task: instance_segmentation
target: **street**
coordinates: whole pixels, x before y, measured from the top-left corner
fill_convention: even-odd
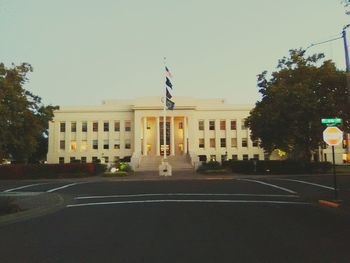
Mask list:
[[[51,192],[58,193],[70,200],[63,209],[56,212],[0,227],[0,241],[1,262],[350,262],[350,253],[348,249],[350,242],[350,214],[347,208],[338,209],[320,206],[316,200],[324,198],[330,200],[333,195],[331,176],[300,177],[296,176],[285,177],[253,177],[224,179],[182,180],[167,179],[138,181],[118,180],[89,181],[84,179],[72,182],[56,181],[35,182],[5,181],[1,183],[0,192]],[[339,177],[340,198],[350,192],[350,176]]]

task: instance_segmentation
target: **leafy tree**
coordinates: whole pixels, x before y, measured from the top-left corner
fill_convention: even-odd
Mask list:
[[[10,157],[18,162],[26,162],[31,157],[33,161],[42,157],[43,148],[40,155],[37,151],[39,145],[45,144],[44,142],[47,137],[48,121],[52,119],[53,115],[53,110],[57,108],[53,106],[44,106],[41,101],[41,98],[24,89],[23,86],[27,81],[27,74],[33,70],[30,64],[24,63],[18,66],[12,65],[11,69],[6,67],[0,62],[0,160]]]
[[[345,121],[343,125],[343,129],[349,130],[350,124],[349,119],[350,110],[347,100],[346,77],[345,72],[338,70],[332,61],[328,60],[324,60],[324,54],[317,54],[307,57],[304,56],[304,51],[300,49],[298,50],[290,50],[288,57],[284,57],[278,62],[277,70],[269,76],[266,71],[262,72],[258,77],[258,87],[262,97],[261,101],[258,101],[246,121],[246,125],[252,130],[251,136],[253,140],[260,139],[260,145],[270,154],[273,150],[278,149],[285,151],[289,158],[310,160],[312,152],[316,150],[322,143],[322,132],[325,127],[321,123],[321,118],[334,117],[342,118]]]

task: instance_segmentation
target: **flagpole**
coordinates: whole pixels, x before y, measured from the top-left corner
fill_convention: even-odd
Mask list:
[[[165,91],[164,96],[163,113],[163,159],[165,162],[166,158],[166,88]],[[164,66],[166,66],[166,57],[164,57]],[[164,90],[164,87],[163,88]]]

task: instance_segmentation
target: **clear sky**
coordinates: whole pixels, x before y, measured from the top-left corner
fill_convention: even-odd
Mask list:
[[[34,72],[29,75],[30,81],[25,88],[42,97],[45,104],[64,105],[99,105],[103,99],[124,99],[146,96],[162,95],[164,84],[163,56],[167,56],[167,63],[174,76],[174,96],[192,96],[202,98],[226,98],[229,103],[254,104],[259,97],[256,86],[256,75],[265,70],[274,70],[278,60],[287,55],[289,49],[303,47],[340,35],[343,26],[350,23],[350,16],[345,15],[345,9],[340,0],[139,0],[0,0],[0,61],[6,64],[28,62],[34,67]],[[344,69],[344,52],[342,41],[337,41],[310,48],[307,53],[324,52],[329,59],[333,59],[339,68]]]

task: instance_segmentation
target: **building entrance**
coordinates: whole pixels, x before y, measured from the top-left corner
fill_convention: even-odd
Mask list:
[[[164,140],[163,142],[164,135],[163,130],[164,126],[163,125],[163,121],[159,122],[160,128],[159,126],[160,134],[160,155],[163,156],[164,154],[164,150],[166,151],[166,155],[170,155],[170,150],[171,152],[170,145],[170,122],[166,122],[166,141],[165,150],[164,147]]]

